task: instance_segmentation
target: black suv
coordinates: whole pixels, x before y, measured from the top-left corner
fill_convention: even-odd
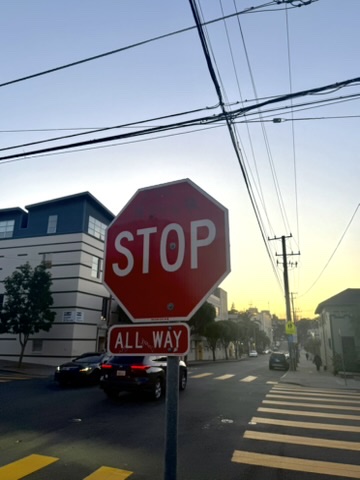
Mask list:
[[[270,354],[269,363],[269,368],[270,370],[278,368],[279,369],[289,370],[289,354],[282,352],[274,352]]]
[[[167,356],[114,356],[101,365],[101,369],[100,386],[108,397],[113,398],[123,391],[142,391],[148,393],[155,400],[160,399],[164,391],[166,382],[166,378]],[[179,390],[185,390],[187,383],[187,367],[184,361],[179,360]]]

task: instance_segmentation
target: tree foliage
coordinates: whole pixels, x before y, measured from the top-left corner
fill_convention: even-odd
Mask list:
[[[53,301],[50,289],[52,283],[51,278],[51,274],[47,271],[44,262],[33,269],[28,262],[18,268],[8,277],[4,280],[5,292],[5,302],[0,317],[0,333],[12,333],[18,335],[21,351],[19,359],[19,366],[21,365],[26,345],[30,336],[41,331],[49,331],[55,318],[55,313],[50,310]]]
[[[208,302],[205,302],[196,312],[189,321],[189,325],[191,330],[191,333],[197,335],[202,336],[206,336],[205,332],[207,328],[210,324],[215,323],[216,314],[215,307]]]

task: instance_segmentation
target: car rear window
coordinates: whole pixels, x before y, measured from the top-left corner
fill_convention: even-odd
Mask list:
[[[270,356],[273,358],[284,359],[285,355],[283,354],[281,354],[275,353]]]

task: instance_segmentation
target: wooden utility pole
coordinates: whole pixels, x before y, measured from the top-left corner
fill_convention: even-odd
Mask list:
[[[278,256],[282,256],[283,260],[284,274],[283,272],[284,281],[284,285],[286,309],[286,323],[291,325],[292,321],[290,299],[290,295],[288,275],[288,266],[287,257],[290,255],[300,255],[300,253],[295,253],[287,254],[286,247],[286,238],[290,238],[293,236],[291,234],[288,236],[275,237],[268,240],[277,240],[281,239],[282,245],[282,254],[275,254]],[[294,372],[296,369],[297,362],[296,357],[296,349],[294,341],[293,335],[288,335],[288,346],[290,357],[290,369]]]

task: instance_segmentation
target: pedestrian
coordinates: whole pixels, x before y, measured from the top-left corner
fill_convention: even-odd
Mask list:
[[[306,355],[306,360],[309,360],[309,354],[307,351],[305,355]]]
[[[316,365],[317,371],[319,371],[322,364],[322,362],[321,358],[317,353],[314,357],[313,363]]]

